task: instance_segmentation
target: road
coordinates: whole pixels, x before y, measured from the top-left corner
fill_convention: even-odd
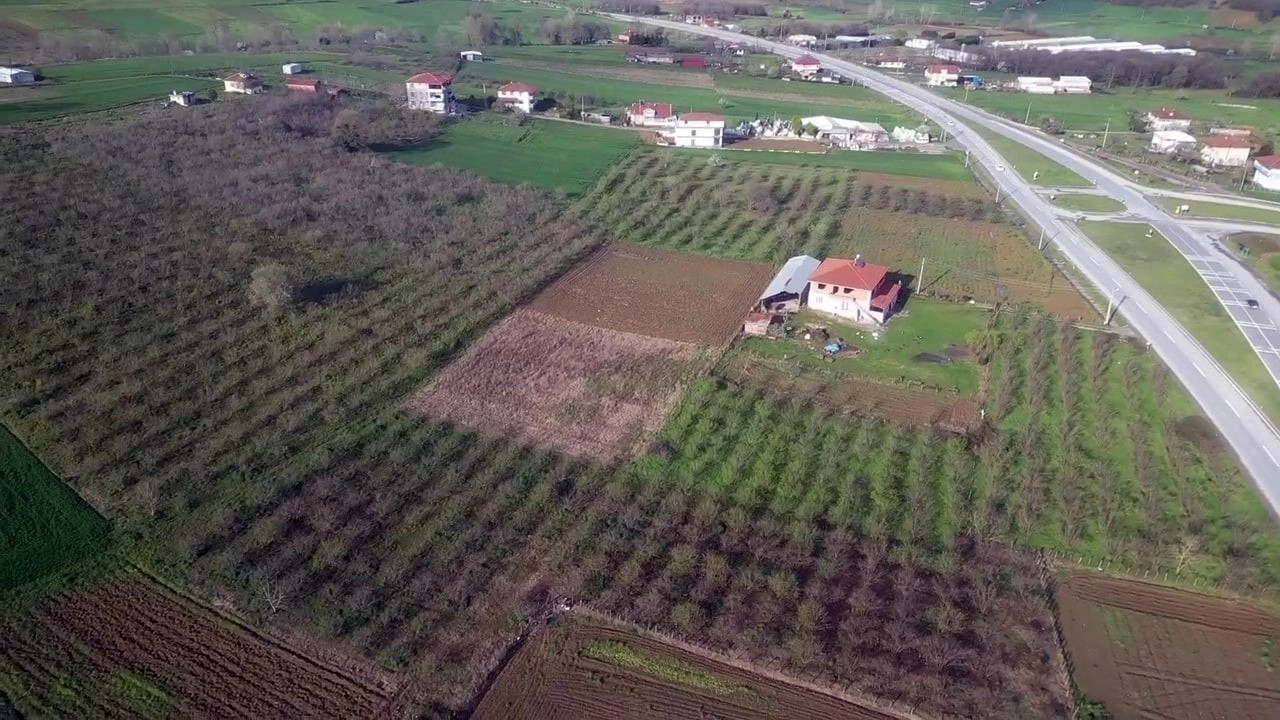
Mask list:
[[[1203,272],[1216,272],[1209,264],[1213,247],[1205,236],[1185,229],[1140,193],[1128,180],[1044,137],[905,81],[887,77],[855,63],[799,48],[716,28],[707,28],[652,18],[602,13],[619,21],[644,24],[759,47],[788,58],[811,53],[824,64],[947,128],[1007,197],[1029,220],[1045,229],[1065,257],[1094,285],[1119,303],[1118,311],[1149,343],[1228,442],[1273,512],[1280,515],[1280,434],[1246,394],[1189,333],[1135,281],[1030,186],[981,136],[971,130],[964,122],[982,126],[1039,151],[1094,182],[1107,195],[1125,203],[1129,211],[1144,217]],[[1270,318],[1280,318],[1280,302],[1264,291],[1256,279],[1244,271],[1245,279],[1238,278],[1246,292],[1258,292],[1259,320],[1275,327]],[[1252,322],[1239,309],[1227,304],[1223,303],[1238,321]],[[1272,355],[1276,374],[1280,374],[1280,355]]]

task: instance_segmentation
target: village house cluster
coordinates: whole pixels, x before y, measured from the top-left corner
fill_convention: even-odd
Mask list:
[[[1217,127],[1209,128],[1206,135],[1199,139],[1191,134],[1192,118],[1174,108],[1162,107],[1146,113],[1143,119],[1153,136],[1147,149],[1153,153],[1188,156],[1194,154],[1206,167],[1246,168],[1253,159],[1253,184],[1264,190],[1280,190],[1280,155],[1257,155],[1266,143],[1254,135],[1252,130],[1245,128]]]

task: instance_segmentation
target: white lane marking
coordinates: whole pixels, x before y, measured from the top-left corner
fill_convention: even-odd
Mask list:
[[[1191,362],[1192,366],[1203,376],[1201,377],[1206,377],[1206,376],[1203,370],[1194,362]]]
[[[1272,461],[1273,463],[1278,464],[1275,457],[1267,447],[1263,446],[1261,447],[1266,453]]]
[[[1230,402],[1230,401],[1225,398],[1223,398],[1227,405],[1237,417],[1241,417],[1239,413],[1234,406]]]

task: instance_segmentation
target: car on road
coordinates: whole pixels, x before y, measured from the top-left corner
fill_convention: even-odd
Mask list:
[[[1246,300],[1247,306],[1251,308],[1259,308],[1259,304],[1257,300],[1251,298]]]
[[[1003,172],[1005,169],[1006,168],[1002,165],[997,165],[997,170],[1001,172]]]

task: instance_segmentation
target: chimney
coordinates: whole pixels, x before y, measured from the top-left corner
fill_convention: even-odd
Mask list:
[[[865,267],[865,260],[861,254],[856,254],[854,261],[854,265],[859,268]]]

